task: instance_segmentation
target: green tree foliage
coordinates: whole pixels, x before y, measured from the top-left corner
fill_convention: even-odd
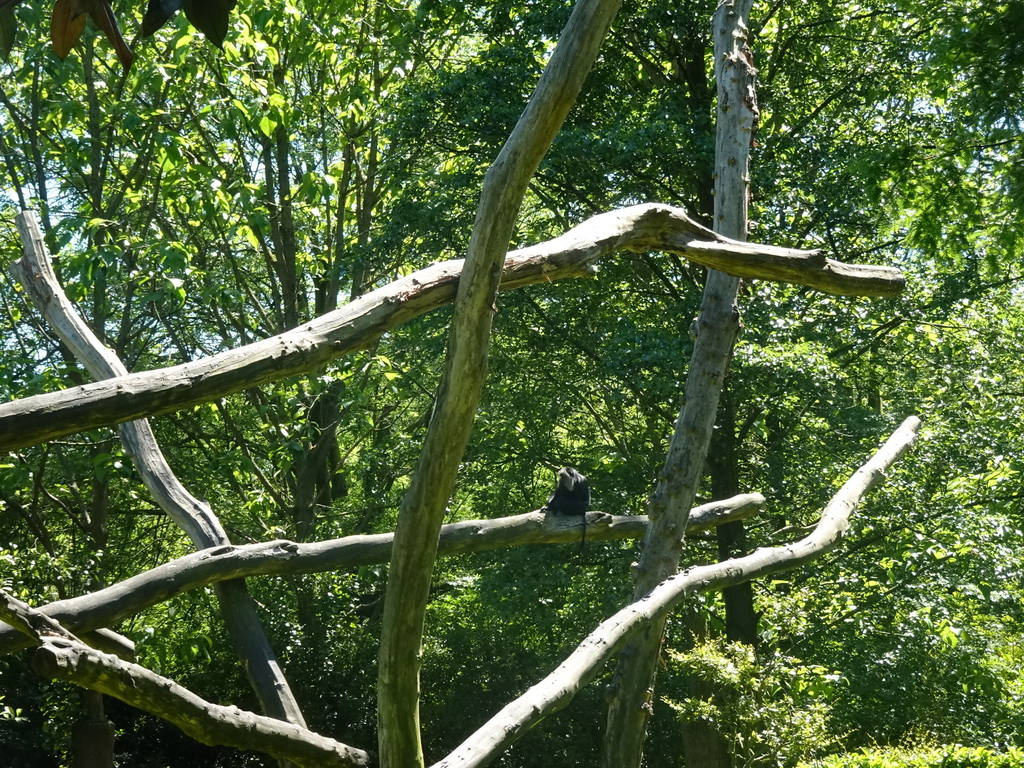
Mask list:
[[[980,748],[957,747],[919,748],[904,750],[866,750],[862,753],[827,758],[807,764],[816,768],[923,768],[929,766],[951,766],[957,768],[1008,768],[1019,765],[1024,756],[1019,749],[1012,748],[1004,753]]]
[[[684,720],[701,719],[728,736],[730,756],[736,766],[794,766],[802,759],[835,751],[841,746],[839,737],[830,731],[831,702],[836,699],[838,676],[821,667],[805,664],[800,660],[779,655],[758,657],[749,644],[712,642],[703,643],[684,653],[671,653],[669,665],[671,675],[699,675],[711,684],[712,695],[705,699],[692,697],[684,701],[667,700],[668,705]]]
[[[769,496],[769,510],[749,529],[753,546],[792,538],[883,432],[911,411],[923,415],[928,437],[859,519],[851,544],[827,564],[755,588],[764,664],[778,652],[830,677],[828,733],[852,747],[925,735],[939,741],[1005,746],[1021,734],[1021,551],[1020,277],[1022,4],[893,2],[758,6],[754,21],[762,119],[753,161],[755,241],[824,249],[841,260],[897,263],[911,278],[904,298],[871,304],[753,282],[742,289],[743,329],[728,385],[735,409],[741,485]],[[279,6],[214,4],[216,18],[194,19],[200,4],[152,3],[136,58],[125,72],[90,26],[61,64],[38,35],[12,31],[46,29],[49,10],[27,2],[0,15],[0,259],[8,264],[21,248],[10,221],[19,207],[38,208],[61,280],[92,326],[134,371],[195,359],[291,328],[418,267],[464,253],[482,176],[520,112],[570,9],[565,5],[287,1]],[[496,517],[542,506],[559,465],[571,462],[591,478],[596,510],[641,513],[677,410],[703,274],[672,256],[633,253],[602,265],[597,279],[539,287],[500,297],[487,388],[449,518]],[[160,419],[154,427],[181,480],[210,502],[236,542],[391,531],[426,429],[450,315],[441,311],[412,322],[326,370]],[[576,108],[530,188],[514,245],[542,240],[594,213],[641,200],[680,204],[709,217],[713,142],[709,3],[648,1],[624,9]],[[561,547],[443,560],[435,577],[424,666],[426,750],[437,758],[550,666],[629,594],[630,545],[589,543],[583,554]],[[141,490],[112,433],[100,431],[9,456],[0,470],[0,577],[4,588],[33,603],[86,592],[188,551],[186,542]],[[312,728],[354,743],[372,743],[375,663],[384,567],[252,584]],[[141,661],[210,697],[253,706],[207,597],[197,593],[148,611],[120,628],[137,642]],[[88,377],[23,302],[6,275],[0,275],[0,399],[71,387]],[[23,764],[44,765],[64,750],[77,699],[66,689],[31,678],[19,657],[1,661],[0,742],[17,744]],[[567,711],[526,735],[502,765],[589,765],[603,726],[601,690],[592,686]],[[187,739],[147,717],[115,707],[120,749],[133,766],[185,754]],[[648,764],[678,766],[678,731],[670,707],[658,700]],[[769,734],[786,702],[724,723],[732,737]],[[728,684],[768,700],[767,683],[744,658]],[[806,669],[778,682],[778,696],[799,704],[811,685]],[[693,562],[716,557],[714,543],[700,536],[689,542]],[[665,675],[663,696],[673,704],[683,701],[681,678]],[[701,609],[714,632],[723,627],[720,603],[709,599]],[[196,761],[241,766],[240,755],[209,751]],[[687,633],[674,629],[665,642],[686,651]],[[752,765],[772,750],[747,740]],[[122,30],[139,21],[119,6]],[[223,47],[204,46],[192,26]]]

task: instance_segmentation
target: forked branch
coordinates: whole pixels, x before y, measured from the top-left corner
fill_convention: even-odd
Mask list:
[[[0,590],[0,617],[15,626],[39,645],[31,661],[35,671],[46,677],[65,681],[113,696],[142,710],[163,717],[200,742],[263,752],[291,762],[297,766],[341,768],[356,768],[371,764],[368,754],[294,724],[206,701],[176,683],[137,664],[94,649],[82,643],[55,620]]]

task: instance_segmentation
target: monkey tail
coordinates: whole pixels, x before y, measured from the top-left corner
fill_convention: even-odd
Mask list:
[[[582,516],[582,529],[581,542],[579,551],[579,555],[582,560],[582,556],[583,558],[586,539],[587,516],[585,511]]]

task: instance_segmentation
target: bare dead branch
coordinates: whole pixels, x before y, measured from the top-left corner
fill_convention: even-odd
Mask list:
[[[77,639],[56,620],[50,616],[32,607],[5,591],[0,589],[0,617],[12,627],[22,634],[38,643],[46,636],[57,636],[69,639]]]
[[[382,333],[452,301],[464,262],[456,260],[431,265],[286,333],[200,360],[158,370],[135,373],[66,390],[0,404],[0,451],[9,451],[87,430],[178,410],[282,378],[315,370],[340,356],[371,345]],[[843,264],[825,258],[821,253],[739,243],[721,237],[700,226],[681,209],[651,203],[602,214],[587,221],[557,239],[507,254],[500,289],[511,290],[534,284],[594,274],[594,262],[618,251],[671,251],[718,270],[745,277],[793,282],[840,295],[893,296],[901,292],[905,283],[900,272],[892,268]]]
[[[57,620],[0,590],[0,616],[39,645],[32,659],[33,670],[46,677],[71,682],[82,687],[110,695],[142,710],[159,716],[175,724],[187,734],[203,743],[258,751],[291,761],[298,766],[351,768],[370,765],[369,755],[365,752],[324,737],[297,725],[243,711],[235,707],[219,706],[206,701],[174,682],[132,662],[91,648],[80,641]]]
[[[488,764],[531,727],[547,716],[567,705],[577,693],[596,676],[634,631],[664,617],[682,601],[693,594],[719,590],[738,583],[800,566],[835,548],[847,530],[850,516],[864,494],[882,481],[888,469],[909,449],[916,437],[920,422],[917,417],[910,417],[862,467],[856,471],[826,506],[814,531],[805,538],[787,545],[760,549],[749,555],[709,565],[690,568],[664,581],[643,598],[627,606],[600,624],[553,672],[499,712],[433,768],[474,768]]]
[[[23,258],[11,270],[48,323],[96,379],[106,379],[128,375],[127,369],[113,351],[105,347],[80,316],[64,293],[52,268],[35,215],[26,212],[16,218],[25,245]],[[216,588],[221,614],[235,649],[265,714],[305,727],[305,720],[263,627],[254,603],[243,581],[218,583]],[[163,454],[148,421],[144,419],[120,424],[119,433],[122,444],[158,505],[189,537],[198,549],[231,544],[230,540],[207,502],[192,495],[178,479]]]
[[[484,176],[477,212],[457,293],[443,369],[422,449],[400,507],[384,605],[377,680],[379,758],[382,768],[423,768],[419,715],[422,640],[431,576],[437,554],[437,540],[476,416],[486,377],[492,320],[504,262],[527,187],[573,106],[622,0],[577,0],[529,101],[506,142]]]
[[[209,745],[221,745],[262,752],[310,768],[334,767],[347,768],[370,765],[369,755],[365,752],[327,738],[294,724],[206,701],[171,680],[135,664],[95,650],[77,641],[61,637],[44,636],[32,659],[33,670],[46,677],[62,680],[115,697],[133,706],[168,720],[194,739]]]
[[[143,572],[101,590],[35,608],[78,634],[114,624],[147,608],[185,592],[227,580],[245,577],[318,573],[386,562],[391,558],[393,534],[356,536],[303,544],[282,540],[201,550]],[[447,556],[516,546],[576,542],[582,536],[581,518],[557,518],[536,512],[490,520],[469,520],[442,527],[438,553]],[[757,514],[765,503],[763,495],[752,493],[693,508],[686,534]],[[590,511],[586,524],[587,537],[590,541],[641,538],[647,533],[647,516],[615,516]],[[32,645],[11,627],[0,623],[0,655]]]
[[[80,638],[76,637],[58,620],[42,609],[34,608],[4,591],[0,590],[0,619],[8,624],[0,623],[0,627],[9,634],[8,641],[16,640],[19,632],[27,637],[11,649],[28,647],[40,641],[44,636],[53,635],[75,640],[83,640],[92,647],[131,662],[134,658],[134,643],[127,638],[107,629],[82,632]]]

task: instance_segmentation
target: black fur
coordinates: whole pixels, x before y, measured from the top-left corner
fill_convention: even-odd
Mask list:
[[[583,516],[583,530],[581,538],[580,550],[581,556],[585,544],[586,530],[586,519],[585,515],[590,506],[590,493],[588,479],[575,469],[570,467],[564,467],[558,471],[558,482],[543,511],[559,515],[578,516]]]
[[[573,516],[583,516],[590,506],[590,495],[589,484],[586,477],[573,468],[569,467],[564,467],[558,471],[558,483],[543,510],[550,513]]]

